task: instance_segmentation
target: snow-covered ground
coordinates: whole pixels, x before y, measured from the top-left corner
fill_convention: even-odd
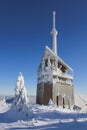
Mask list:
[[[76,111],[67,109],[59,108],[56,106],[52,104],[51,106],[51,104],[47,106],[41,105],[33,104],[29,106],[29,114],[27,115],[22,111],[18,112],[16,109],[11,107],[11,105],[5,102],[5,98],[3,97],[4,98],[0,98],[0,130],[26,130],[30,129],[41,130],[87,130],[87,110],[85,106],[84,111]]]

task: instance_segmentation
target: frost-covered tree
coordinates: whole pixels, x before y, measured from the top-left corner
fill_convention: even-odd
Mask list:
[[[17,110],[19,111],[23,110],[21,111],[27,111],[27,110],[29,106],[29,100],[27,96],[27,92],[25,87],[24,78],[21,72],[20,72],[17,79],[16,83],[15,92],[15,99],[14,97],[13,105],[11,106],[16,106]]]

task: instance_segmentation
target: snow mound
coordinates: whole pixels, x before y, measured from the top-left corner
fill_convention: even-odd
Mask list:
[[[6,101],[5,98],[1,97],[3,98],[0,98],[0,107],[2,105],[6,105]]]
[[[51,98],[48,103],[48,106],[54,106],[54,104]]]
[[[8,108],[9,110],[9,106],[11,106],[7,104],[4,96],[4,99],[2,96],[0,99],[0,113],[2,113],[6,111]]]

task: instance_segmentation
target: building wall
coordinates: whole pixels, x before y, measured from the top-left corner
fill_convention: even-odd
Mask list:
[[[43,94],[42,90],[44,86],[44,85],[45,84],[41,83],[37,85],[37,90],[36,103],[39,104],[43,104]]]
[[[74,90],[73,86],[69,85],[70,84],[65,84],[57,82],[58,83],[54,83],[53,86],[53,92],[52,90],[53,94],[52,92],[53,97],[52,98],[54,103],[57,104],[59,105],[57,106],[63,106],[63,103],[65,107],[69,107],[74,105]],[[63,100],[64,97],[64,102]]]
[[[37,101],[35,101],[39,104],[42,104],[47,105],[50,99],[52,99],[54,103],[58,105],[59,106],[67,107],[69,108],[73,107],[74,103],[74,90],[73,86],[70,85],[57,82],[58,83],[49,84],[51,83],[41,83],[37,85]]]
[[[38,104],[42,104],[47,105],[50,99],[52,99],[52,84],[48,83],[41,83],[37,85],[37,97],[36,101]]]

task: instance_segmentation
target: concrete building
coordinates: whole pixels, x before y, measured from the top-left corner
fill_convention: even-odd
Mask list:
[[[53,12],[53,26],[51,34],[52,38],[52,50],[47,46],[46,45],[45,50],[38,69],[37,87],[37,94],[36,101],[38,104],[42,104],[47,105],[50,99],[52,99],[53,103],[58,105],[59,106],[66,107],[70,108],[73,107],[74,103],[74,96],[73,79],[73,72],[72,68],[63,61],[57,54],[57,37],[58,33],[55,26],[55,12]]]

